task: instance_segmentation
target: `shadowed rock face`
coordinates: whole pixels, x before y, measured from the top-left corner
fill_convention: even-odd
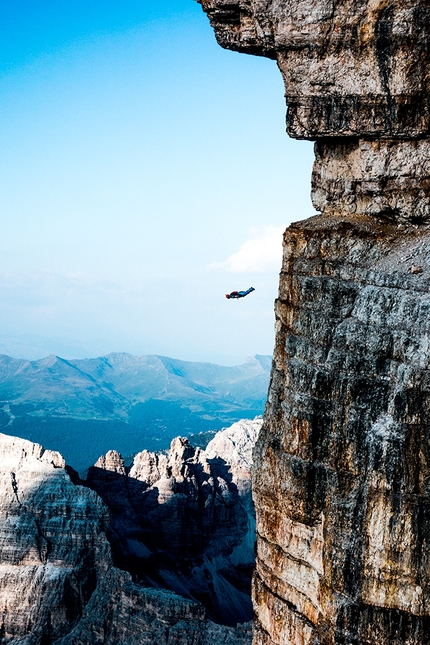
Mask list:
[[[175,438],[167,454],[144,451],[136,455],[131,468],[125,468],[123,458],[114,450],[101,457],[88,473],[88,483],[105,501],[113,514],[108,535],[112,545],[115,563],[133,574],[134,579],[146,585],[169,589],[203,603],[210,618],[220,623],[234,626],[252,620],[251,591],[251,578],[255,557],[255,517],[251,494],[251,478],[252,450],[262,423],[261,417],[254,420],[243,420],[216,434],[205,450],[191,446],[186,438]]]
[[[253,484],[257,523],[257,565],[254,579],[255,645],[427,645],[430,641],[430,444],[429,440],[430,308],[430,215],[429,120],[430,4],[425,0],[253,0],[247,1],[201,0],[222,46],[275,59],[283,75],[288,108],[287,127],[291,136],[316,140],[312,190],[313,203],[321,215],[291,226],[284,235],[284,254],[276,312],[276,345],[264,425],[256,446]]]

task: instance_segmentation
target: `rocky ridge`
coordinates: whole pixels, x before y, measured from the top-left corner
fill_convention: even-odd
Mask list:
[[[251,421],[243,420],[216,434],[205,450],[193,447],[186,438],[179,437],[174,439],[167,454],[144,451],[135,456],[131,467],[126,468],[120,454],[113,450],[101,457],[88,473],[88,483],[103,499],[109,508],[112,516],[109,533],[116,564],[129,572],[143,584],[170,589],[189,598],[202,602],[207,608],[209,617],[224,624],[234,625],[252,620],[251,591],[251,576],[254,563],[255,519],[251,493],[252,450],[262,423],[261,417]]]
[[[284,255],[276,308],[276,344],[265,419],[256,448],[253,486],[257,521],[257,565],[254,579],[255,645],[428,645],[430,629],[429,588],[430,495],[429,427],[430,181],[428,161],[429,121],[430,6],[426,0],[314,0],[200,0],[223,47],[276,59],[284,79],[287,107],[287,130],[292,137],[316,140],[311,199],[320,215],[291,226],[284,235]]]
[[[0,517],[0,637],[2,643],[18,645],[91,645],[99,642],[108,645],[132,644],[195,645],[244,645],[250,642],[250,625],[230,627],[209,621],[205,607],[191,598],[153,584],[151,588],[125,570],[115,566],[115,543],[113,556],[109,536],[119,526],[112,523],[109,510],[97,493],[81,483],[76,473],[67,467],[61,455],[28,441],[0,434],[0,458],[2,463]],[[199,449],[195,450],[184,439],[175,441],[170,454],[170,479],[185,481],[190,452],[198,452],[201,464],[207,464]],[[248,443],[238,436],[244,433],[234,427],[228,439],[220,441],[226,447],[226,441],[236,442],[238,449],[233,463],[238,463],[241,481],[250,480],[250,474],[245,475],[245,465],[250,453]],[[97,471],[124,478],[127,474],[121,457],[112,451],[98,462]],[[147,467],[153,456],[146,452],[138,455],[134,465],[133,475],[150,484],[159,482],[152,469]],[[126,538],[134,557],[143,555],[147,562],[148,548],[142,543],[142,534]],[[181,504],[176,504],[177,516],[166,515],[162,529],[173,538],[182,512]],[[212,554],[226,557],[234,548],[233,543],[222,545],[218,538],[218,546],[212,546]],[[250,440],[254,439],[262,420],[244,423]],[[245,482],[238,497],[250,499],[249,487]],[[217,436],[211,453],[214,459],[222,459],[216,451]],[[177,498],[186,502],[188,493],[178,491]],[[220,481],[221,501],[228,488]],[[175,494],[171,486],[166,486],[167,498]],[[157,463],[168,463],[167,456],[161,455]],[[112,497],[120,502],[114,485]],[[109,483],[105,478],[103,487],[106,492]],[[236,540],[240,545],[244,536],[236,536]],[[128,512],[127,499],[123,503]],[[130,471],[126,477],[131,481]]]

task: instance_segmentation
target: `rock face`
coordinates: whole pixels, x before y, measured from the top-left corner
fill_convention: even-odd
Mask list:
[[[20,642],[20,638],[27,637],[26,643],[38,643],[43,636],[53,640],[67,633],[67,628],[77,620],[96,587],[98,578],[111,564],[110,549],[104,533],[108,520],[108,513],[101,500],[90,490],[74,486],[64,468],[64,461],[60,454],[45,450],[39,445],[0,434],[0,457],[2,465],[0,515],[0,601],[1,631],[4,641]]]
[[[430,643],[430,469],[429,416],[430,332],[429,121],[430,4],[425,0],[314,0],[201,0],[222,46],[276,59],[285,82],[289,135],[316,140],[311,198],[320,215],[290,227],[284,235],[284,257],[276,313],[276,347],[264,424],[255,452],[254,496],[257,519],[257,566],[254,578],[255,645],[424,645]]]
[[[430,231],[405,231],[400,239],[397,227],[341,218],[319,218],[293,226],[285,235],[285,251],[277,313],[277,345],[265,427],[258,447],[255,498],[257,510],[258,554],[254,590],[258,619],[256,643],[378,643],[426,643],[429,635],[430,455],[428,437],[429,392],[428,379],[430,361],[428,341],[430,301]],[[415,260],[423,273],[414,274],[409,271]]]
[[[203,603],[207,608],[208,616],[218,622],[234,626],[252,619],[251,592],[251,576],[254,563],[255,519],[251,493],[252,450],[262,423],[261,418],[239,422],[215,435],[205,451],[191,446],[186,438],[175,438],[168,454],[151,453],[146,450],[136,455],[131,468],[125,468],[123,459],[116,451],[109,451],[88,472],[88,483],[105,501],[113,514],[108,535],[113,547],[115,563],[133,574],[134,578],[142,583],[171,590]]]
[[[165,590],[145,588],[133,582],[130,574],[114,567],[109,543],[105,535],[109,525],[109,512],[100,497],[90,489],[73,483],[61,455],[24,440],[0,434],[0,459],[2,465],[0,515],[0,638],[3,645],[97,645],[218,645],[246,645],[250,640],[250,625],[234,628],[212,623],[206,617],[206,611],[201,604]],[[105,466],[116,467],[115,460],[106,459]]]
[[[219,42],[224,47],[276,59],[284,80],[287,105],[287,128],[290,135],[296,138],[317,140],[313,185],[314,206],[323,213],[369,214],[395,221],[423,222],[429,219],[429,172],[430,90],[427,70],[430,62],[430,7],[427,0],[315,0],[311,4],[306,0],[199,0],[210,19]]]
[[[352,137],[417,138],[428,134],[430,125],[428,64],[429,60],[429,20],[430,8],[426,0],[314,0],[311,4],[306,0],[199,0],[210,19],[219,43],[226,48],[276,59],[284,80],[287,105],[289,134],[297,138]]]

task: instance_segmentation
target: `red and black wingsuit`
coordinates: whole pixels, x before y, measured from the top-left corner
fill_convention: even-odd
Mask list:
[[[249,294],[250,293],[255,290],[252,286],[248,290],[244,291],[234,291],[229,294],[225,294],[227,299],[235,299],[242,298]]]

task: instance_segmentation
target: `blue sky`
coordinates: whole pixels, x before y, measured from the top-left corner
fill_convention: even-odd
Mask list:
[[[177,358],[234,364],[250,355],[271,353],[273,344],[273,301],[276,296],[282,231],[290,222],[313,215],[309,197],[313,144],[290,140],[285,133],[285,108],[281,78],[274,62],[221,50],[199,5],[192,0],[122,1],[0,1],[0,147],[0,211],[3,225],[0,240],[0,352],[31,358],[53,353],[68,357],[96,356],[113,351],[169,355]],[[225,292],[254,286],[257,291],[238,303],[225,300]]]

